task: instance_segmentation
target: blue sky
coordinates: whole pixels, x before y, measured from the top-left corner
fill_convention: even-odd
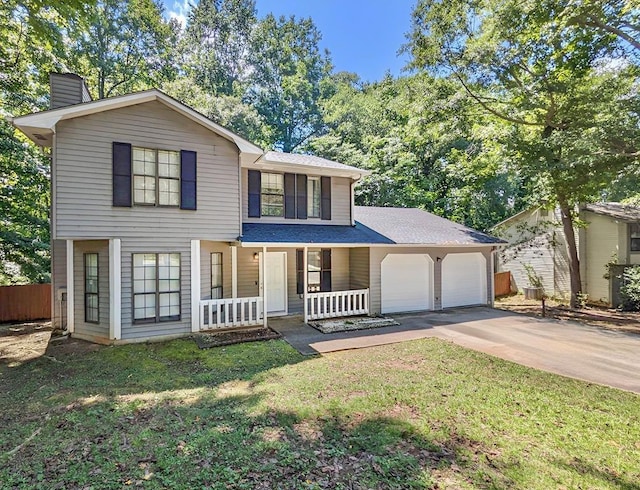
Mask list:
[[[281,15],[301,17],[311,17],[322,34],[321,47],[329,50],[336,71],[347,71],[356,72],[364,81],[373,81],[381,79],[388,70],[394,75],[400,75],[402,69],[407,63],[407,56],[398,57],[397,52],[405,41],[405,33],[409,32],[411,11],[417,0],[255,0],[259,17],[263,17],[270,12],[277,16]],[[167,13],[184,21],[190,0],[164,0]]]

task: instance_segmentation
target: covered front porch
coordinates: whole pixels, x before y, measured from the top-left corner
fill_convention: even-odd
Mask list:
[[[365,247],[352,247],[329,244],[284,246],[277,243],[256,245],[242,242],[226,243],[203,241],[192,241],[192,258],[201,263],[192,265],[192,273],[197,273],[200,277],[192,277],[192,287],[198,291],[192,291],[192,331],[245,328],[259,326],[267,326],[269,318],[290,315],[301,315],[304,322],[321,319],[362,315],[368,315],[370,310],[369,277],[369,249]]]

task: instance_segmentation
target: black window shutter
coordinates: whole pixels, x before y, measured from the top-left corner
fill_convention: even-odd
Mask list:
[[[248,217],[261,217],[261,172],[257,170],[248,170]]]
[[[296,266],[297,294],[304,294],[304,249],[296,249]]]
[[[296,174],[297,188],[297,219],[307,219],[308,215],[307,206],[307,176],[303,174]]]
[[[132,153],[131,144],[125,143],[113,142],[112,147],[112,183],[113,187],[112,192],[113,206],[122,207],[131,207],[132,203],[132,167],[131,169]]]
[[[331,220],[331,177],[326,177],[322,176],[321,179],[321,220]]]
[[[321,292],[329,292],[332,290],[331,281],[331,249],[321,249],[321,281],[320,288]]]
[[[188,210],[197,210],[197,153],[193,151],[181,150],[181,197],[180,208]]]
[[[285,218],[290,219],[295,219],[296,215],[296,175],[291,173],[284,173],[284,212]]]

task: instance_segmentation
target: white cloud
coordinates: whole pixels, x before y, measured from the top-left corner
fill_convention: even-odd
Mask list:
[[[171,0],[165,0],[166,12],[170,19],[176,19],[180,24],[183,29],[186,24],[186,19],[191,7],[189,0],[174,0],[171,5]]]

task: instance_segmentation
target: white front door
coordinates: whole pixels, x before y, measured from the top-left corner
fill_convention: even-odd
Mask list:
[[[286,252],[266,252],[266,281],[262,282],[266,286],[267,308],[268,315],[279,314],[287,314],[287,283]]]

